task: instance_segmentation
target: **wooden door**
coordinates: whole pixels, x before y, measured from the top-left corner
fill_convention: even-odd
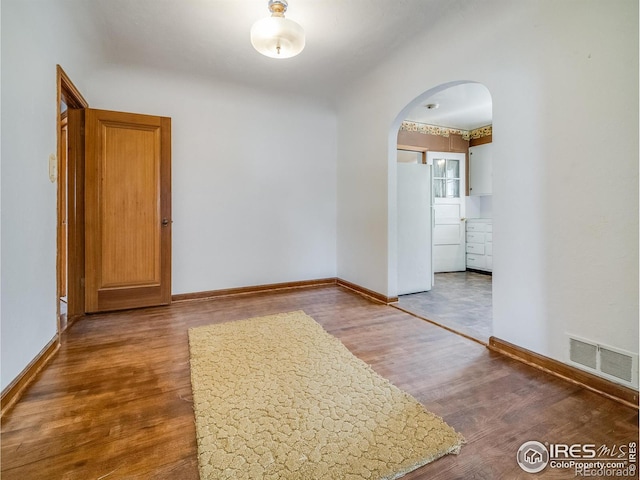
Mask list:
[[[85,308],[87,313],[169,304],[171,299],[171,118],[136,114],[87,109],[85,120],[85,249]]]

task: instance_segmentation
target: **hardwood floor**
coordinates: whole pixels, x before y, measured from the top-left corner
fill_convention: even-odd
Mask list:
[[[534,478],[520,469],[515,461],[517,449],[525,442],[620,444],[638,440],[638,412],[513,360],[488,351],[485,347],[389,306],[377,304],[337,286],[313,288],[180,303],[165,307],[89,316],[72,324],[56,358],[36,379],[13,410],[2,420],[1,475],[4,480],[57,479],[197,479],[196,447],[189,372],[187,333],[189,327],[302,309],[384,377],[411,394],[466,437],[467,442],[458,456],[449,455],[406,475],[406,479],[461,479]],[[536,478],[573,478],[572,471],[547,469]]]
[[[487,344],[492,333],[492,279],[491,275],[468,271],[462,272],[440,273],[435,274],[435,281],[431,291],[405,295],[400,296],[396,305],[400,308]]]

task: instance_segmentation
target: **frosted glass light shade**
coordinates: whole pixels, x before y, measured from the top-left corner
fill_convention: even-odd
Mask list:
[[[289,58],[297,55],[305,48],[305,37],[304,30],[300,25],[293,21],[280,16],[272,16],[256,21],[251,28],[251,42],[254,48],[263,55],[273,58]]]

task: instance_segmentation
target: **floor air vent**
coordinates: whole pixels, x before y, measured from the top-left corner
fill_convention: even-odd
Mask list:
[[[629,386],[638,388],[638,355],[618,349],[602,345],[577,337],[569,336],[569,358],[570,362],[601,376],[608,378],[619,383],[623,383]]]

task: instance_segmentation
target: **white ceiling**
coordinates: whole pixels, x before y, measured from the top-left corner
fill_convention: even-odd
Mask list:
[[[492,99],[489,91],[484,85],[476,83],[466,83],[449,88],[438,93],[423,101],[407,115],[407,121],[465,130],[472,130],[492,123]],[[429,109],[425,106],[429,104],[436,104],[440,106],[436,109]]]
[[[396,48],[427,29],[444,14],[452,11],[461,0],[290,0],[286,16],[300,23],[306,31],[306,48],[298,57],[282,60],[271,59],[258,54],[250,45],[249,32],[253,22],[268,15],[267,0],[94,0],[81,6],[89,17],[83,27],[90,40],[100,42],[105,61],[112,63],[174,70],[215,79],[264,88],[276,88],[290,92],[332,99],[346,86],[367,73]]]
[[[369,72],[397,48],[427,30],[447,14],[452,14],[463,0],[290,0],[286,16],[300,23],[305,30],[307,38],[305,50],[297,57],[281,60],[264,57],[252,48],[249,36],[250,27],[256,20],[269,16],[266,0],[65,0],[75,21],[89,42],[100,45],[104,62],[127,66],[139,66],[172,71],[269,90],[289,92],[335,101],[346,87]],[[470,83],[450,88],[426,100],[407,116],[406,120],[467,130],[490,124],[492,119],[490,94],[483,85]],[[431,111],[423,107],[428,103],[438,103],[440,107]]]

